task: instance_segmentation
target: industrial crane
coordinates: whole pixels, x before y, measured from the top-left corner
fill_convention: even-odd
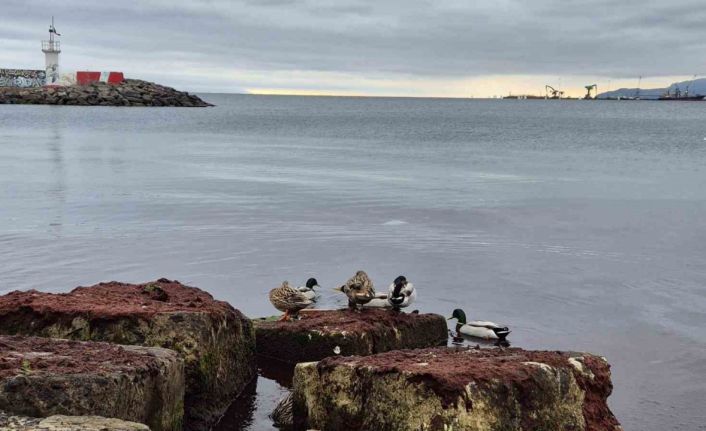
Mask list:
[[[563,97],[564,93],[563,91],[557,90],[549,85],[545,85],[545,90],[547,95],[546,98],[551,99],[560,99]],[[549,95],[551,92],[551,98]]]
[[[583,98],[587,100],[596,98],[598,93],[598,88],[597,84],[594,84],[590,85],[584,86],[587,91],[586,95]],[[594,95],[595,96],[591,97],[591,91],[595,89]]]

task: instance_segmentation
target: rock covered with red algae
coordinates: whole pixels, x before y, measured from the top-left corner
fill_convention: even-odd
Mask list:
[[[112,418],[108,418],[97,416],[76,416],[56,415],[45,418],[33,418],[24,416],[10,415],[4,412],[0,411],[0,430],[7,431],[150,431],[150,428],[144,424]]]
[[[178,431],[182,430],[184,390],[184,363],[175,351],[161,348],[137,346],[122,346],[108,343],[71,341],[33,337],[0,336],[0,410],[14,414],[35,417],[46,417],[59,414],[72,415],[96,415],[148,424],[153,431]]]
[[[68,293],[56,294],[35,291],[13,292],[0,297],[0,333],[110,342],[121,344],[164,347],[175,350],[185,361],[186,383],[185,409],[187,428],[195,430],[206,429],[218,420],[230,404],[256,375],[254,329],[249,319],[226,302],[218,301],[205,291],[166,279],[160,279],[151,283],[135,284],[112,282],[77,288]]]
[[[524,431],[538,430],[613,431],[622,429],[607,405],[607,399],[611,393],[610,367],[604,358],[590,354],[510,349],[433,348],[427,349],[395,351],[364,357],[330,357],[319,362],[297,364],[294,378],[294,410],[297,421],[322,430],[374,430],[386,431],[439,430],[470,431],[493,430]]]
[[[365,309],[360,312],[344,309],[342,310],[306,310],[300,313],[301,320],[283,322],[261,319],[254,320],[256,329],[257,351],[259,355],[291,363],[319,360],[329,356],[366,355],[400,349],[421,348],[446,345],[448,338],[448,330],[444,316],[433,314],[400,313],[379,309]]]

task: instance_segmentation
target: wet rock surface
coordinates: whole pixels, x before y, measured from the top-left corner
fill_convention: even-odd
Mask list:
[[[206,429],[215,422],[256,375],[254,330],[250,320],[225,302],[214,300],[211,295],[197,288],[186,286],[176,281],[161,279],[154,282],[139,284],[112,282],[77,288],[67,294],[54,294],[35,291],[15,292],[0,297],[0,333],[83,340],[104,341],[121,344],[164,347],[176,351],[184,361],[186,378],[185,414],[186,427],[193,430]]]
[[[301,319],[296,321],[280,322],[269,319],[254,319],[256,331],[258,355],[291,363],[314,361],[330,356],[367,355],[399,349],[421,348],[445,345],[449,336],[445,319],[440,315],[428,314],[398,313],[380,309],[366,309],[359,313],[348,309],[342,310],[308,310],[301,313]]]
[[[557,430],[614,431],[622,429],[607,405],[607,399],[611,393],[610,366],[603,358],[589,354],[507,349],[434,348],[427,349],[395,351],[366,357],[331,357],[315,362],[296,365],[294,380],[294,415],[299,425],[324,430],[441,430]]]
[[[22,416],[10,415],[0,410],[0,430],[9,431],[150,431],[150,428],[143,424],[112,418],[106,418],[98,416],[71,416],[57,415],[46,418],[34,418]]]
[[[153,431],[170,431],[181,430],[183,421],[184,375],[183,360],[173,351],[161,348],[134,346],[122,346],[106,343],[69,341],[34,337],[0,336],[0,410],[30,417],[45,417],[59,414],[68,415],[96,415],[121,419],[148,424]]]
[[[0,104],[36,104],[59,105],[99,106],[173,107],[204,107],[213,106],[194,95],[150,82],[132,79],[128,79],[119,84],[95,83],[84,85],[76,85],[57,87],[20,88],[10,87],[0,87]]]

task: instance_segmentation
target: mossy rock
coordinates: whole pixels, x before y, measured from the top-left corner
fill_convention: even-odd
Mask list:
[[[0,336],[0,363],[4,364],[0,372],[0,410],[15,414],[36,417],[46,417],[59,414],[72,415],[95,415],[148,424],[153,431],[181,431],[184,411],[184,362],[176,352],[164,348],[136,346],[123,346],[106,343],[73,341],[21,336]]]
[[[474,349],[441,347],[439,348],[395,351],[363,357],[330,357],[317,362],[301,363],[295,367],[293,387],[293,405],[294,419],[298,426],[321,430],[436,431],[536,431],[541,430],[618,431],[621,427],[606,403],[612,389],[609,364],[603,358],[585,353],[526,351],[519,349]]]
[[[398,349],[421,348],[446,345],[448,337],[448,332],[445,319],[441,315],[432,314],[400,313],[387,310],[365,309],[360,313],[346,309],[344,310],[312,310],[301,312],[301,320],[278,322],[276,316],[254,320],[258,355],[291,363],[314,361],[330,356],[341,355],[368,355]]]

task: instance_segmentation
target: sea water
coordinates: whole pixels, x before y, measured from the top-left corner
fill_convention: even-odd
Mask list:
[[[275,314],[266,293],[285,279],[297,285],[314,275],[323,287],[321,307],[344,305],[332,290],[359,269],[365,269],[382,290],[400,273],[413,282],[419,293],[415,309],[447,315],[460,305],[471,319],[491,320],[511,326],[514,347],[587,351],[605,356],[612,365],[614,390],[609,403],[626,430],[661,431],[706,429],[706,140],[706,105],[698,103],[622,101],[536,101],[291,97],[232,95],[202,95],[217,107],[204,109],[0,106],[0,294],[20,288],[60,292],[106,280],[140,282],[166,277],[203,288],[252,317]],[[225,419],[220,429],[269,429],[268,414],[287,384],[265,375],[259,378],[243,406]]]

